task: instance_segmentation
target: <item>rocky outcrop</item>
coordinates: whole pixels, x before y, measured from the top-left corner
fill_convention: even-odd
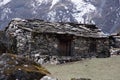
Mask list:
[[[0,80],[39,80],[44,76],[50,74],[48,71],[39,64],[37,64],[34,62],[25,58],[23,58],[19,56],[11,54],[5,53],[1,55],[0,58]]]

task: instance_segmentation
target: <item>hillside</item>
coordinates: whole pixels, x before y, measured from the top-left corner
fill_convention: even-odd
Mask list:
[[[35,18],[42,19],[47,21],[58,22],[68,22],[91,23],[95,23],[98,27],[104,31],[104,32],[109,33],[115,32],[115,31],[120,29],[120,22],[119,24],[120,16],[120,0],[28,0],[0,0],[0,29],[3,29],[9,22],[12,18]]]

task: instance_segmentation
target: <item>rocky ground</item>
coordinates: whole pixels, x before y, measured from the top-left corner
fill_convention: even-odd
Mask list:
[[[23,58],[19,56],[13,54],[3,53],[4,54],[0,55],[0,80],[40,80],[42,77],[47,75],[51,73],[49,72],[43,67],[41,65],[34,62],[25,58]]]
[[[0,80],[58,80],[56,79],[61,80],[120,80],[120,61],[120,57],[119,55],[115,55],[109,58],[97,58],[87,59],[79,61],[66,63],[62,64],[43,64],[44,67],[41,66],[41,65],[34,62],[26,58],[24,58],[20,56],[12,54],[4,53],[0,55]],[[47,68],[48,70],[48,71],[46,70]],[[48,72],[49,71],[51,72]]]

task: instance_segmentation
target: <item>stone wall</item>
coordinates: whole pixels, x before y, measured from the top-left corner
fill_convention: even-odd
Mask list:
[[[29,43],[31,39],[31,32],[23,31],[25,30],[20,30],[20,32],[16,34],[17,44],[17,50],[18,54],[24,54],[24,55],[30,52]]]
[[[58,42],[57,38],[53,35],[47,34],[35,34],[37,35],[33,35],[33,41],[32,39],[33,42],[31,44],[31,53],[35,54],[38,53],[42,55],[59,55],[57,47],[58,46]]]
[[[110,55],[109,48],[110,50],[109,45],[109,39],[107,38],[90,38],[80,37],[76,39],[75,38],[74,44],[75,42],[75,48],[74,46],[75,51],[74,54],[76,55],[80,55],[82,57],[109,57]]]
[[[40,33],[42,34],[30,32],[22,29],[18,29],[17,27],[17,31],[14,27],[14,30],[7,31],[10,33],[14,33],[14,35],[17,41],[17,53],[20,54],[30,56],[34,56],[36,54],[43,55],[47,55],[52,56],[52,55],[56,56],[60,56],[59,50],[58,47],[59,42],[58,37],[60,36],[56,37],[56,34],[50,34],[46,33],[48,34]],[[94,57],[98,56],[97,57],[101,56],[104,57],[109,56],[109,39],[107,38],[98,38],[82,37],[78,37],[72,41],[72,56],[90,57],[94,56]]]
[[[18,34],[17,32],[16,34],[17,46],[17,50],[18,54],[34,54],[49,55],[55,55],[60,56],[60,54],[58,50],[58,45],[59,43],[58,39],[54,36],[56,35],[46,34],[34,34],[30,32],[20,29],[19,30]],[[80,37],[73,40],[72,45],[73,51],[72,55],[75,56],[80,56],[84,57],[97,56],[97,55],[102,53],[109,54],[109,39],[107,38],[92,38]]]
[[[17,42],[15,37],[11,37],[13,36],[10,34],[5,33],[5,31],[0,31],[0,53],[7,53],[5,52],[12,53],[16,53],[17,49],[16,46],[16,42]]]
[[[89,48],[89,41],[90,43],[89,39],[81,37],[80,37],[74,40],[75,45],[74,43],[74,48],[75,52],[74,53],[75,55],[84,57],[84,55],[88,54]]]
[[[17,53],[21,55],[26,55],[26,56],[30,55],[31,56],[35,54],[46,55],[58,55],[57,48],[58,44],[58,40],[56,39],[54,35],[44,34],[35,34],[31,32],[21,29],[16,29],[18,30],[13,30],[13,32],[8,31],[9,35],[10,33],[14,33],[13,37],[14,36],[16,38],[17,42],[16,44],[17,48]]]
[[[110,57],[110,49],[109,38],[100,38],[102,39],[97,39],[97,57]]]

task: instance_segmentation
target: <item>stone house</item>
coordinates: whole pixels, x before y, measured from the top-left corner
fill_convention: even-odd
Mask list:
[[[111,34],[109,38],[110,38],[110,50],[112,55],[116,54],[114,55],[116,55],[120,54],[120,31],[119,33],[115,33]]]
[[[25,19],[27,20],[21,19],[15,19],[11,21],[5,31],[10,34],[11,34],[15,37],[16,37],[17,42],[16,47],[17,45],[17,53],[20,54],[33,56],[31,55],[36,54],[42,55],[57,56],[71,56],[92,57],[92,56],[99,57],[108,57],[110,56],[109,47],[109,37],[102,33],[100,29],[98,29],[95,25],[91,24],[85,24],[69,23],[51,22],[47,22],[42,20],[34,19]]]
[[[120,48],[120,33],[115,33],[111,34],[110,38],[111,42],[111,46],[115,48]]]

